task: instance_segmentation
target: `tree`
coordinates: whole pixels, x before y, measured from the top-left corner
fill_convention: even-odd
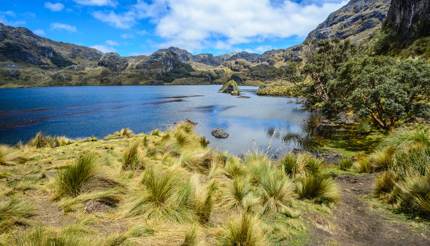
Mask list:
[[[398,121],[403,120],[411,120],[418,116],[428,117],[429,113],[430,71],[430,65],[422,61],[409,59],[400,62],[393,58],[385,56],[378,56],[374,57],[362,56],[364,57],[354,58],[342,65],[337,74],[336,78],[329,82],[329,94],[336,95],[333,103],[344,110],[353,109],[360,117],[370,118],[377,127],[388,130],[395,126]]]

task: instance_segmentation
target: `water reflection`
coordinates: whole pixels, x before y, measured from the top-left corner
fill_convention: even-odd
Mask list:
[[[188,119],[198,123],[196,130],[210,141],[210,146],[220,150],[240,154],[250,151],[261,151],[275,153],[280,153],[301,147],[307,134],[307,124],[310,114],[301,109],[301,105],[291,98],[261,97],[255,95],[256,87],[242,87],[242,94],[244,98],[218,93],[219,86],[126,86],[122,87],[68,87],[46,88],[10,89],[0,89],[0,143],[13,144],[21,140],[25,141],[33,136],[38,131],[53,135],[65,135],[72,138],[92,136],[103,137],[119,129],[127,127],[136,132],[148,132],[157,128],[164,130],[175,122]],[[210,132],[215,128],[222,128],[231,135],[228,139],[215,139]],[[291,137],[285,136],[297,136],[293,141]]]

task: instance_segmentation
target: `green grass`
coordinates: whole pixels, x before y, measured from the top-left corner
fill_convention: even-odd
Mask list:
[[[82,155],[77,159],[76,163],[72,165],[67,167],[62,171],[59,174],[57,178],[57,196],[70,196],[74,197],[80,194],[83,187],[95,174],[95,155],[91,153],[87,153]]]
[[[263,175],[260,181],[259,192],[259,196],[261,200],[263,206],[262,211],[263,214],[270,213],[274,213],[281,212],[288,204],[288,202],[292,200],[293,196],[293,190],[294,190],[292,182],[280,171],[276,170],[273,170]]]

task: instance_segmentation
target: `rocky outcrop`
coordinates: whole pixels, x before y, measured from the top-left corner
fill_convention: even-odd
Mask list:
[[[391,36],[402,42],[412,41],[418,38],[430,35],[430,0],[393,0],[389,10],[384,26],[385,31],[389,32]]]
[[[107,68],[114,72],[119,72],[124,70],[128,66],[128,62],[127,59],[123,58],[122,58],[116,53],[105,53],[98,62],[98,66],[106,67]]]
[[[233,80],[231,80],[229,81],[223,85],[219,92],[223,93],[227,93],[233,95],[240,95],[240,92],[238,84]]]
[[[370,37],[372,33],[380,28],[387,14],[391,0],[350,0],[347,5],[329,15],[329,17],[314,30],[310,32],[305,42],[309,42],[313,40],[342,39],[350,39],[354,42],[359,42]]]

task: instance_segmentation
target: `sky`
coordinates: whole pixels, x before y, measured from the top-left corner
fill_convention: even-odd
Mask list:
[[[116,52],[124,56],[150,54],[158,49],[173,46],[185,49],[195,54],[202,53],[221,54],[242,51],[260,53],[273,49],[286,48],[301,43],[309,32],[326,19],[329,14],[346,4],[345,0],[46,0],[0,0],[0,22],[12,26],[26,27],[39,35],[53,40],[67,42],[95,48],[103,52]]]

